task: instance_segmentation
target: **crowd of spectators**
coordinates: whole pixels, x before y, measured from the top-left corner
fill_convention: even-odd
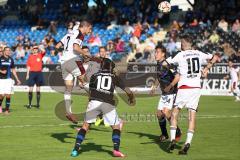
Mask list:
[[[167,48],[168,56],[175,54],[180,50],[180,46],[179,39],[182,34],[191,34],[194,39],[194,47],[205,52],[214,53],[218,53],[222,55],[222,62],[226,62],[229,58],[236,62],[240,63],[240,32],[239,13],[238,9],[240,5],[237,1],[232,0],[228,1],[222,1],[214,0],[214,3],[210,2],[197,1],[193,10],[188,10],[185,14],[184,19],[168,21],[170,16],[161,14],[157,11],[157,5],[160,1],[153,1],[149,4],[147,0],[127,0],[120,3],[119,0],[114,1],[106,0],[105,4],[100,4],[95,7],[89,8],[87,1],[61,0],[57,4],[51,0],[45,5],[46,1],[36,1],[30,0],[20,4],[17,8],[13,7],[14,0],[10,0],[8,10],[15,9],[20,11],[19,17],[21,21],[26,21],[30,24],[32,33],[36,30],[47,30],[47,33],[38,45],[43,45],[48,52],[43,60],[45,64],[50,64],[57,63],[61,53],[57,57],[54,53],[54,47],[59,38],[55,38],[58,33],[58,27],[63,25],[67,28],[72,28],[76,19],[83,17],[90,19],[94,24],[98,24],[98,30],[91,35],[87,37],[85,44],[89,46],[95,56],[99,51],[99,47],[105,46],[110,57],[117,60],[121,60],[123,56],[127,55],[127,62],[135,62],[148,63],[154,61],[154,49],[156,45],[161,44]],[[14,58],[20,63],[24,63],[31,52],[31,46],[37,45],[37,41],[20,28],[16,37],[13,37],[16,42],[12,47],[14,54]],[[106,31],[111,32],[117,29],[117,34],[112,38],[105,40],[104,34],[100,33]],[[7,44],[0,42],[0,47]],[[168,25],[162,23],[169,23]]]

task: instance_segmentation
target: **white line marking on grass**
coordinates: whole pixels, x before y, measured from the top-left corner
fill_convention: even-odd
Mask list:
[[[18,128],[35,127],[56,127],[63,126],[74,125],[71,123],[62,123],[60,124],[32,124],[16,125],[10,125],[0,126],[0,129],[9,128]],[[234,115],[230,116],[222,115],[200,115],[202,116],[198,116],[197,119],[210,119],[227,118],[240,118],[240,115]],[[132,122],[142,122],[140,123],[145,122],[156,122],[155,121],[153,118],[152,121],[151,121],[148,119],[147,118],[144,122],[143,120],[144,119],[138,120],[137,120],[134,118],[132,118],[131,121],[127,121],[127,123]],[[188,117],[182,117],[181,118],[185,119]],[[135,116],[134,114],[133,116]]]

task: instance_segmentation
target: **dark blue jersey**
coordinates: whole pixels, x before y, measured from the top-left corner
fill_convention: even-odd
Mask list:
[[[176,94],[177,92],[177,83],[168,93],[164,92],[164,89],[172,82],[174,78],[177,73],[177,70],[175,66],[171,65],[165,60],[164,60],[160,62],[157,62],[157,77],[160,84],[160,87],[163,95],[170,94]],[[163,64],[164,62],[164,66]],[[166,64],[168,65],[165,65]]]
[[[14,62],[14,61],[11,57],[7,57],[7,59],[5,56],[1,56],[0,59],[0,70],[4,71],[5,70],[7,71],[6,74],[0,73],[0,79],[7,79],[11,78],[11,69],[15,67]]]

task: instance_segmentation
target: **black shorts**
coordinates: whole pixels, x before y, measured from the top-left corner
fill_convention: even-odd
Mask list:
[[[29,73],[28,86],[30,86],[31,87],[35,85],[36,83],[37,86],[41,86],[44,85],[44,81],[42,72],[31,72]]]

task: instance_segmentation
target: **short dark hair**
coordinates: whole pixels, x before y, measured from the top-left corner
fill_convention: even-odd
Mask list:
[[[100,50],[101,49],[105,49],[106,52],[107,48],[105,46],[101,46],[100,48],[99,46],[99,52]]]
[[[4,47],[3,51],[4,51],[9,48],[10,50],[11,48],[7,46],[5,47]]]
[[[107,58],[103,58],[101,64],[101,68],[102,70],[106,70],[112,72],[113,72],[113,70],[115,67],[115,65],[113,61]]]
[[[82,46],[82,49],[88,49],[89,51],[89,47],[87,46]]]
[[[82,22],[81,20],[79,27],[87,27],[92,25],[89,21],[85,20],[83,20]]]
[[[193,43],[193,39],[192,36],[189,35],[189,34],[185,34],[181,36],[181,39],[183,39],[187,42],[192,44]]]
[[[166,54],[167,52],[166,48],[162,45],[157,45],[155,48],[155,50],[160,49],[162,49],[160,50]]]

